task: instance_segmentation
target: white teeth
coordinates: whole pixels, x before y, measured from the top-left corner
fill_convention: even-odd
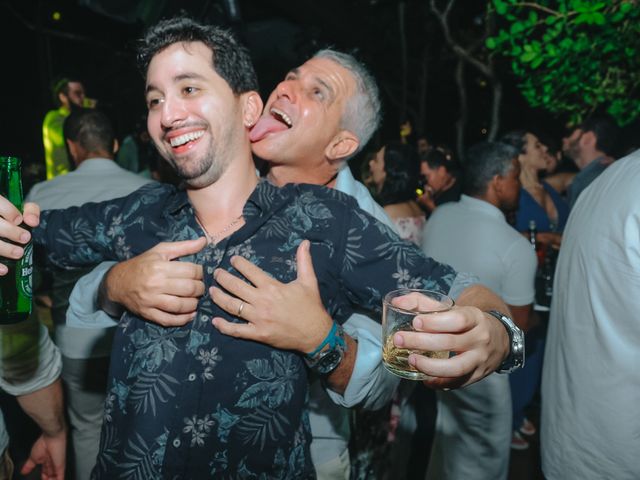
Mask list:
[[[171,139],[170,143],[172,147],[176,147],[185,144],[190,141],[196,140],[204,135],[204,131],[197,131],[195,132],[190,132]]]
[[[272,107],[269,112],[273,115],[277,115],[280,119],[286,123],[288,127],[292,127],[292,121],[290,117],[284,112],[276,108]]]

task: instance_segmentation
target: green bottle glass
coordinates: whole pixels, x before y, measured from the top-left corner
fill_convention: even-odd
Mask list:
[[[24,247],[24,254],[21,260],[14,260],[3,258],[0,261],[8,267],[8,273],[0,278],[0,324],[11,324],[20,322],[29,318],[32,304],[32,242]],[[21,176],[21,160],[15,157],[6,157],[0,156],[0,195],[6,198],[22,212],[23,206],[23,198]]]

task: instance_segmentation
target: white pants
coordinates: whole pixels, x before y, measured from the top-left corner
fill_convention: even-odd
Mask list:
[[[73,359],[63,356],[62,378],[65,387],[67,410],[70,423],[70,433],[74,462],[69,469],[73,468],[75,475],[75,480],[88,480],[92,469],[95,465],[99,447],[101,427],[103,419],[109,361],[108,357],[89,359]]]
[[[512,406],[508,375],[501,375],[494,373],[476,383],[458,390],[438,391],[438,410],[436,424],[436,430],[426,480],[505,480],[508,475],[512,429]]]
[[[350,475],[350,461],[348,449],[345,449],[339,456],[320,465],[314,465],[316,469],[317,480],[348,480]]]

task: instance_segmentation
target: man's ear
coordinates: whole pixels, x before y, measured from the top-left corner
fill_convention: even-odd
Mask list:
[[[356,135],[347,130],[342,130],[335,135],[325,150],[325,156],[332,161],[345,159],[349,157],[358,149],[360,142]]]
[[[487,185],[486,195],[490,196],[498,196],[502,193],[503,187],[503,179],[504,179],[501,175],[497,174],[492,177],[491,181]]]
[[[246,128],[251,128],[257,122],[263,110],[263,103],[259,94],[253,90],[243,94],[243,122]]]
[[[580,143],[581,142],[583,146],[587,146],[595,149],[596,147],[597,139],[595,133],[592,131],[588,131],[583,133],[580,139]]]
[[[72,140],[66,139],[66,143],[69,151],[69,153],[74,161],[78,156],[79,151],[78,150],[78,145],[74,142]]]
[[[66,96],[64,92],[60,91],[57,96],[58,96],[58,100],[61,106],[62,105],[67,106],[69,103],[68,97]]]

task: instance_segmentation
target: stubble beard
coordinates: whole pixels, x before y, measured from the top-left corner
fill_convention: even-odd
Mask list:
[[[174,158],[169,151],[163,156],[168,163],[172,166],[177,175],[185,185],[192,189],[198,189],[207,187],[217,182],[225,172],[229,164],[229,160],[223,155],[219,155],[215,150],[214,146],[210,144],[205,154],[200,159],[184,158],[179,161]]]

